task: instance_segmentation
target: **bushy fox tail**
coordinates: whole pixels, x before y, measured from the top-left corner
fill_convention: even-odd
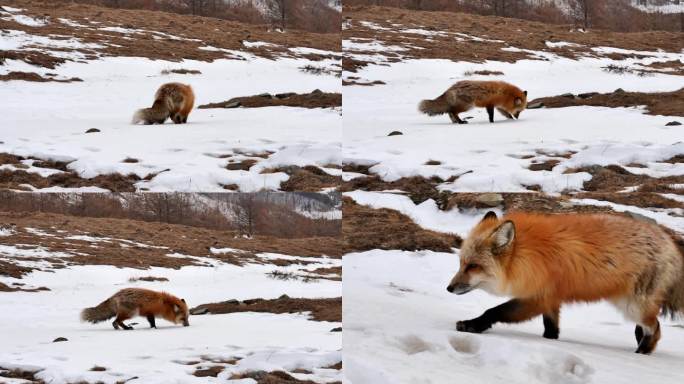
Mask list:
[[[81,313],[81,320],[87,322],[96,323],[104,321],[114,317],[116,313],[113,307],[111,299],[107,299],[95,307],[85,308]]]
[[[145,109],[138,109],[134,114],[131,121],[132,124],[138,124],[138,123],[146,121],[146,116]]]
[[[678,279],[668,292],[662,307],[663,314],[672,318],[676,317],[677,315],[684,316],[684,263]],[[675,243],[684,262],[684,239],[677,236],[672,236]]]
[[[420,112],[427,114],[431,116],[438,115],[446,113],[451,109],[446,99],[446,97],[444,94],[432,100],[422,100],[419,104],[418,108]]]

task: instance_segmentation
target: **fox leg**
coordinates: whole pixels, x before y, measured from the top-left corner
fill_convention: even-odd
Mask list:
[[[467,121],[460,119],[459,115],[458,114],[466,111],[470,108],[456,107],[452,107],[452,108],[448,113],[449,116],[453,124],[454,123],[463,124],[467,124]]]
[[[635,334],[638,343],[638,347],[635,353],[650,354],[654,350],[661,336],[660,324],[657,318],[659,311],[659,306],[655,305],[651,305],[643,311],[641,320],[635,329]]]
[[[151,328],[156,328],[155,319],[154,315],[150,315],[152,314],[146,316],[146,317],[149,323]]]
[[[183,115],[182,118],[182,123],[187,123],[188,115]]]
[[[125,330],[131,330],[134,328],[123,323],[123,321],[128,319],[130,318],[129,314],[121,313],[117,315],[117,316],[113,323],[112,323],[115,329],[119,329],[119,327],[123,328]]]
[[[508,119],[513,119],[513,117],[510,113],[505,110],[501,108],[497,108],[497,111],[507,118]]]
[[[508,323],[516,323],[528,320],[545,312],[539,302],[535,300],[517,299],[512,299],[502,304],[487,310],[480,316],[474,319],[457,322],[457,330],[463,332],[480,333],[490,328],[494,324],[499,322]]]
[[[494,122],[494,107],[490,105],[489,104],[486,108],[488,115],[490,124]]]
[[[544,330],[543,337],[550,339],[558,339],[559,335],[559,322],[560,308],[556,308],[553,310],[543,314],[543,318]]]

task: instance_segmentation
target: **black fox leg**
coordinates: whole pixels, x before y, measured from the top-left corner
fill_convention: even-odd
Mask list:
[[[494,121],[494,107],[492,106],[487,106],[486,108],[488,115],[490,123],[493,123]]]
[[[543,318],[544,330],[543,337],[551,339],[558,339],[559,335],[559,315],[560,313],[558,308],[548,313],[543,314]]]
[[[116,320],[112,322],[112,325],[116,330],[120,329],[119,324],[118,326],[117,320]]]
[[[468,122],[459,118],[458,113],[464,112],[462,111],[457,109],[453,109],[448,113],[452,123],[464,124],[468,124],[466,123]]]
[[[644,335],[644,331],[643,329],[640,325],[636,325],[635,330],[635,335],[638,346],[639,345]]]
[[[187,120],[188,116],[186,115],[182,117],[182,123],[187,123]]]
[[[527,320],[539,315],[543,312],[538,303],[532,300],[514,299],[489,309],[480,316],[474,319],[457,322],[457,330],[463,332],[480,333],[490,328],[494,324],[499,322],[508,323],[514,323]]]
[[[117,327],[120,327],[124,329],[125,330],[131,330],[134,328],[123,323],[123,321],[128,319],[128,317],[124,315],[124,316],[118,315],[113,324],[116,329],[120,329]]]
[[[147,315],[147,319],[149,323],[151,328],[156,328],[155,319],[156,318],[152,315]]]

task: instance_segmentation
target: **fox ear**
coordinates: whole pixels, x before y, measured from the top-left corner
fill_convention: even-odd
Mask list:
[[[506,247],[512,243],[515,237],[515,226],[512,221],[508,220],[499,226],[492,234],[493,242],[492,247],[495,254],[500,252]]]
[[[527,91],[525,91],[527,90],[523,91],[523,93],[526,97],[527,95]]]
[[[493,211],[488,211],[483,218],[482,221],[493,219],[497,219],[497,216],[495,212]]]
[[[516,106],[520,106],[522,103],[522,99],[520,98],[515,98],[514,105]]]

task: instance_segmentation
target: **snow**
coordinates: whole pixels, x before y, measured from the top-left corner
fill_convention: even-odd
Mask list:
[[[166,290],[185,299],[190,306],[230,299],[275,298],[283,294],[293,297],[340,297],[341,283],[322,279],[306,283],[295,280],[284,281],[268,278],[265,274],[274,270],[292,271],[296,266],[281,267],[250,264],[240,267],[211,260],[212,267],[184,267],[180,269],[150,268],[143,274],[169,278],[168,282],[129,282],[129,278],[141,274],[140,270],[105,266],[74,266],[50,272],[34,272],[20,280],[0,276],[3,283],[21,282],[33,286],[48,286],[52,291],[37,293],[0,293],[0,311],[14,315],[0,317],[0,325],[3,329],[3,348],[0,352],[0,367],[11,369],[15,367],[41,369],[36,377],[55,384],[85,381],[111,383],[137,376],[139,381],[147,383],[201,383],[226,381],[232,374],[258,369],[281,370],[307,369],[313,372],[302,376],[321,383],[340,380],[340,371],[324,368],[341,361],[341,334],[329,332],[340,323],[309,321],[307,314],[238,313],[222,315],[190,316],[190,327],[177,326],[162,320],[157,321],[158,329],[149,329],[143,318],[131,320],[139,323],[132,332],[114,331],[109,322],[93,325],[78,322],[81,308],[95,305],[123,287],[131,286]],[[191,374],[196,368],[216,365],[208,360],[241,358],[236,365],[228,365],[217,379],[196,377]],[[325,264],[314,263],[307,267],[340,265],[340,260],[327,259]],[[88,371],[95,365],[108,368],[102,372]],[[51,343],[57,337],[67,337],[67,342]],[[195,365],[188,365],[193,361],[202,361]]]
[[[24,11],[20,9],[7,6],[0,6],[0,19],[9,21],[13,21],[26,26],[35,27],[40,27],[44,26],[48,24],[47,18],[40,19],[17,13]]]
[[[477,70],[501,71],[505,80],[528,91],[528,100],[567,93],[611,92],[619,87],[627,91],[657,92],[678,90],[681,86],[681,77],[664,74],[642,77],[633,74],[615,75],[601,69],[612,62],[627,66],[669,60],[684,60],[684,53],[633,51],[648,56],[641,59],[629,59],[618,62],[603,57],[587,57],[576,60],[566,59],[544,52],[536,52],[550,60],[521,60],[515,63],[489,61],[481,64],[433,59],[407,60],[397,63],[386,63],[379,57],[370,58],[379,65],[372,64],[353,74],[367,79],[384,81],[386,85],[368,87],[344,86],[344,162],[371,165],[370,171],[387,181],[414,176],[449,178],[459,176],[455,181],[441,184],[440,189],[459,192],[527,192],[526,186],[539,185],[544,192],[551,193],[581,189],[584,182],[592,177],[587,173],[564,174],[564,170],[582,165],[643,162],[645,166],[640,172],[655,176],[681,175],[683,171],[681,164],[666,164],[658,162],[684,152],[681,142],[684,132],[683,127],[665,127],[666,123],[674,119],[670,116],[655,116],[644,114],[642,108],[577,107],[525,110],[518,120],[508,120],[495,113],[495,123],[489,124],[485,109],[475,109],[461,115],[473,117],[467,125],[453,125],[446,115],[430,117],[416,111],[419,100],[436,98],[453,83],[466,78],[462,73]],[[531,162],[551,158],[561,161],[550,171],[532,171],[528,169]],[[569,151],[578,152],[568,159],[544,154],[565,153]],[[612,49],[597,49],[597,54],[621,51]],[[399,130],[403,135],[387,137],[388,132]],[[438,160],[440,165],[424,165],[429,160]],[[490,79],[486,76],[467,76],[468,79]],[[352,50],[344,54],[357,57]],[[374,45],[379,49],[382,44],[376,41]],[[347,180],[355,175],[344,175]]]
[[[459,297],[448,293],[445,288],[458,267],[458,255],[445,253],[371,250],[367,252],[349,254],[344,257],[343,313],[345,333],[343,343],[346,382],[356,384],[438,383],[457,382],[480,383],[559,383],[568,384],[591,383],[674,383],[684,374],[684,367],[679,363],[684,355],[684,332],[679,324],[662,319],[663,336],[655,353],[650,356],[637,355],[633,334],[634,324],[628,322],[611,306],[604,303],[567,305],[562,308],[560,340],[547,340],[541,336],[543,329],[540,319],[513,325],[498,325],[483,334],[468,334],[455,331],[455,322],[475,317],[503,300],[478,290]]]
[[[136,188],[157,191],[224,191],[222,185],[237,184],[241,191],[275,190],[289,177],[283,173],[259,174],[266,165],[314,165],[341,164],[341,116],[338,110],[277,107],[250,109],[194,109],[187,125],[135,126],[129,124],[131,116],[136,109],[150,106],[156,89],[163,83],[172,81],[189,82],[194,88],[197,105],[266,92],[274,93],[291,92],[308,93],[315,89],[331,92],[341,92],[340,80],[333,75],[311,76],[298,69],[307,64],[338,66],[339,60],[310,61],[301,59],[285,58],[275,61],[244,54],[245,60],[217,60],[211,63],[186,60],[179,63],[128,57],[110,57],[84,62],[67,62],[54,70],[29,66],[9,59],[0,69],[0,74],[15,70],[45,73],[56,72],[61,76],[82,78],[83,82],[63,84],[7,81],[0,90],[0,99],[5,100],[0,109],[5,119],[0,131],[0,151],[39,158],[71,161],[69,168],[85,178],[110,173],[135,174],[142,178],[150,174],[161,172],[151,180],[138,181]],[[29,45],[42,45],[47,51],[51,48],[98,48],[75,39],[59,40],[29,35],[18,31],[3,32],[2,49],[25,49]],[[276,152],[251,171],[224,169],[229,160],[221,155],[236,155],[243,152],[260,153],[266,151]],[[193,68],[203,72],[200,76],[162,75],[162,70],[169,68]],[[101,133],[85,134],[86,129],[99,128]],[[122,163],[128,157],[139,159],[139,163]],[[49,121],[51,134],[46,135],[44,128]]]

